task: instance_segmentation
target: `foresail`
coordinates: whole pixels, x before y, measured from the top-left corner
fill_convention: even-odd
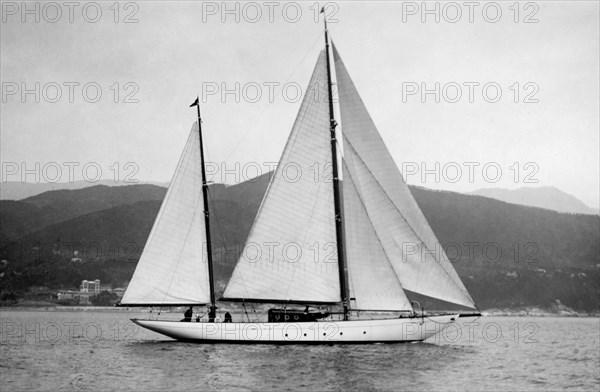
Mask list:
[[[200,153],[198,125],[194,124],[170,185],[131,281],[121,302],[123,304],[152,304],[161,305],[210,303],[210,298],[206,244],[206,235],[204,222]]]
[[[363,200],[366,212],[377,236],[403,288],[421,294],[468,307],[474,307],[474,303],[447,257],[418,206],[368,113],[334,45],[333,49],[340,104],[342,131],[344,138],[344,158],[347,162],[353,183]],[[346,228],[346,236],[350,236]]]
[[[224,298],[316,302],[340,302],[339,273],[337,259],[333,194],[328,105],[326,98],[322,93],[326,82],[326,56],[321,52],[289,138],[239,260],[224,293]]]
[[[411,305],[403,290],[391,264],[380,243],[370,221],[362,199],[352,179],[351,171],[347,165],[353,163],[343,160],[343,197],[346,246],[346,261],[348,269],[350,296],[353,300],[351,306],[356,309],[367,310],[412,310]]]

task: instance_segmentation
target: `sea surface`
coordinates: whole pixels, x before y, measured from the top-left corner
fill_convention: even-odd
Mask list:
[[[0,314],[0,388],[1,392],[27,390],[45,391],[116,390],[240,391],[299,390],[324,391],[348,390],[493,391],[519,390],[523,391],[578,390],[598,391],[600,387],[600,318],[519,317],[485,317],[477,320],[466,319],[443,333],[422,343],[355,345],[220,345],[181,343],[143,329],[130,322],[129,318],[149,315],[119,311],[48,311],[2,310]]]

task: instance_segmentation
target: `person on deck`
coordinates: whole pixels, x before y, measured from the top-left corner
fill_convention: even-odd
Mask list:
[[[228,312],[226,312],[224,316],[224,323],[231,323],[232,321],[232,317],[230,313]]]
[[[208,312],[208,322],[211,323],[215,322],[216,314],[217,307],[212,305],[211,305]]]
[[[193,313],[193,307],[191,306],[186,310],[184,314],[184,319],[183,319],[180,321],[187,322],[191,322],[192,317]]]

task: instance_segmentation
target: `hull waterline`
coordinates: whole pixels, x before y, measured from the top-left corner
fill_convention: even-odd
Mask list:
[[[388,343],[422,341],[440,332],[458,319],[459,314],[421,317],[367,320],[329,321],[270,323],[264,322],[226,323],[187,322],[132,319],[137,325],[166,336],[182,341],[191,341],[201,343],[293,344],[331,344]]]

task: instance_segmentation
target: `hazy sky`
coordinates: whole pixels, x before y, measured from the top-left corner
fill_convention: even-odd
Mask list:
[[[202,105],[208,160],[225,165],[231,174],[216,173],[215,181],[236,182],[266,171],[278,160],[300,104],[295,98],[298,85],[304,90],[323,42],[321,20],[317,11],[326,2],[285,2],[227,3],[227,14],[222,2],[120,2],[118,10],[111,1],[73,7],[28,3],[31,14],[24,13],[21,2],[2,2],[1,45],[2,110],[0,127],[3,180],[21,181],[23,164],[34,172],[37,161],[41,180],[69,181],[69,165],[76,179],[81,179],[84,165],[91,180],[100,168],[103,178],[117,177],[122,182],[128,173],[141,180],[169,181],[196,114],[189,106],[197,94],[218,88]],[[331,35],[383,138],[410,184],[464,192],[489,187],[555,186],[598,208],[600,171],[599,136],[599,2],[579,2],[497,2],[476,2],[472,9],[462,3],[427,2],[430,13],[423,13],[422,2],[352,2],[328,3]],[[433,91],[439,82],[439,103],[434,93],[420,95],[422,87]],[[238,82],[239,94],[220,95],[223,88],[235,91]],[[24,87],[35,92],[21,96]],[[273,103],[269,102],[270,85],[273,90]],[[241,170],[233,174],[237,161]],[[36,181],[32,173],[25,180]]]

